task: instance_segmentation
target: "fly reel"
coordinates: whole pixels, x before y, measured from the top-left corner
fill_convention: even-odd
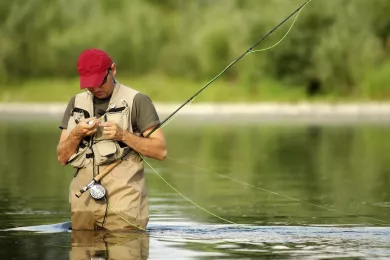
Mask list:
[[[90,194],[95,200],[99,200],[105,197],[106,193],[106,191],[104,187],[99,183],[94,183],[90,188]]]

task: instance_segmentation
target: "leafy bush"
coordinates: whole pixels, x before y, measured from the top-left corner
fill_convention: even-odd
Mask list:
[[[20,79],[51,77],[74,77],[77,58],[82,49],[94,47],[103,48],[112,56],[121,70],[132,76],[156,72],[175,77],[187,77],[198,80],[207,80],[213,77],[301,4],[302,0],[282,1],[231,0],[199,1],[115,0],[37,0],[31,1],[16,0],[0,2],[0,79],[5,82]],[[224,79],[250,87],[250,91],[256,90],[264,77],[288,84],[305,87],[311,82],[317,82],[322,93],[352,94],[358,91],[368,72],[387,62],[389,56],[390,16],[390,2],[386,0],[367,1],[363,0],[328,1],[313,0],[303,10],[292,31],[278,47],[267,52],[248,55],[224,75]],[[270,46],[281,38],[289,27],[290,21],[272,35],[258,47],[262,48]]]

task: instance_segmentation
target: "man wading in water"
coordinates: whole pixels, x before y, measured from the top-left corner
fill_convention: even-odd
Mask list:
[[[71,99],[64,114],[61,126],[62,131],[57,149],[58,160],[62,165],[71,164],[77,171],[70,185],[71,218],[73,230],[94,230],[102,228],[109,230],[145,229],[149,219],[149,214],[144,172],[144,165],[140,155],[164,161],[167,153],[165,139],[161,129],[156,130],[150,137],[144,138],[160,121],[154,106],[147,96],[121,84],[115,80],[116,66],[104,51],[97,49],[90,49],[81,53],[78,62],[78,73],[80,77],[80,88],[86,91],[77,95]],[[106,188],[107,200],[94,200],[88,193],[78,198],[74,195],[87,184],[109,164],[122,158],[122,162],[101,180],[101,184]]]

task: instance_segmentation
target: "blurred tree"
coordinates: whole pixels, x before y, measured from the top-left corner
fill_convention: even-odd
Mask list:
[[[302,0],[277,0],[260,2],[255,0],[240,1],[236,0],[195,1],[173,0],[162,1],[152,0],[108,0],[34,0],[28,1],[16,0],[0,2],[0,77],[2,81],[52,76],[59,77],[74,77],[77,57],[83,49],[94,47],[106,49],[124,73],[135,75],[146,73],[162,73],[175,77],[188,77],[199,80],[205,80],[214,76],[301,4]],[[309,94],[324,93],[353,93],[357,91],[356,85],[365,78],[366,74],[387,62],[389,51],[390,19],[388,15],[390,5],[388,0],[368,1],[364,0],[322,1],[313,1],[304,8],[292,31],[278,47],[267,52],[249,55],[225,74],[224,79],[251,86],[249,91],[256,91],[259,82],[265,77],[284,82],[306,87]],[[270,47],[283,36],[289,25],[290,21],[263,42],[258,48]]]

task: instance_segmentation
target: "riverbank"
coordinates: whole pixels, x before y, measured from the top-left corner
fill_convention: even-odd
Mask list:
[[[192,119],[213,119],[210,121],[227,120],[232,119],[236,120],[257,121],[283,121],[285,120],[300,121],[363,121],[390,122],[390,102],[382,103],[373,102],[365,103],[311,103],[307,102],[289,103],[279,103],[266,102],[262,103],[202,103],[188,104],[178,113],[180,118],[190,117]],[[67,103],[0,103],[0,110],[1,118],[23,119],[24,120],[37,117],[44,118],[61,119]],[[161,118],[164,119],[177,109],[181,104],[177,103],[155,103],[157,111]]]

